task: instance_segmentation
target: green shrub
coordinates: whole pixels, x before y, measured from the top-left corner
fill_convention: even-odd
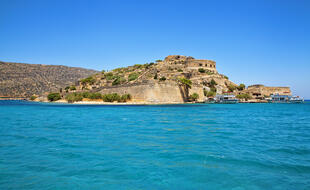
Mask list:
[[[83,98],[89,98],[91,93],[89,92],[82,92],[81,94]]]
[[[126,81],[123,77],[117,76],[116,75],[116,79],[112,82],[113,87],[115,85],[118,85]]]
[[[230,92],[232,92],[238,88],[234,85],[230,84],[226,87],[228,88]]]
[[[76,87],[75,86],[71,86],[70,89],[71,91],[76,90]]]
[[[213,87],[218,84],[216,82],[213,78],[210,83],[210,86]]]
[[[200,68],[197,70],[201,73],[205,73],[207,71],[205,69],[201,68]]]
[[[31,101],[32,99],[32,101],[36,99],[38,97],[34,95],[33,94],[30,98]]]
[[[199,98],[199,95],[196,93],[194,93],[190,95],[190,100],[195,101]]]
[[[240,84],[237,88],[240,92],[241,91],[245,89],[245,85],[244,84]]]
[[[184,78],[179,78],[178,81],[184,85],[189,88],[191,88],[192,82],[191,80],[183,77]]]
[[[81,80],[81,83],[84,84],[92,84],[90,85],[94,84],[96,80],[91,76],[89,77],[88,77],[84,79]]]
[[[176,70],[179,72],[183,72],[183,70],[181,69]]]
[[[120,96],[116,93],[111,93],[113,94],[106,94],[102,95],[102,98],[104,102],[110,102],[119,101],[120,100]]]
[[[107,71],[104,70],[103,69],[101,73],[103,74]]]
[[[228,80],[229,78],[225,75],[223,75],[224,78]]]
[[[121,102],[128,102],[126,101],[131,100],[131,95],[129,94],[125,94],[123,95],[122,95],[118,101]]]
[[[86,98],[93,99],[101,99],[102,97],[101,93],[97,93],[99,92],[95,93],[89,93],[88,97]]]
[[[214,97],[216,94],[216,92],[210,90],[206,95],[208,97]]]
[[[160,78],[159,81],[165,81],[166,80],[166,76],[165,78],[164,76]]]
[[[60,93],[52,93],[48,94],[47,98],[48,98],[49,101],[56,101],[61,99]]]
[[[203,89],[204,96],[207,96],[208,91],[205,89]]]
[[[107,72],[109,73],[105,73],[104,75],[107,81],[108,80],[113,80],[114,78],[113,73],[111,72]]]
[[[139,74],[137,73],[131,73],[130,75],[129,73],[128,80],[128,81],[132,81],[137,79],[139,76]]]
[[[248,99],[252,99],[252,96],[246,93],[244,94],[240,94],[236,96],[238,99],[245,99],[247,102]]]
[[[155,61],[158,62],[156,63],[161,62],[163,61],[159,59]]]
[[[72,103],[78,101],[82,101],[83,97],[81,93],[77,93],[76,92],[68,94],[65,98],[69,103]]]

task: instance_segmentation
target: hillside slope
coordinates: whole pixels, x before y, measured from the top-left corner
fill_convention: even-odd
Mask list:
[[[0,62],[0,96],[17,97],[29,97],[34,94],[41,95],[45,92],[59,91],[59,89],[76,82],[80,79],[96,73],[98,71],[80,68],[54,65],[26,64],[22,63]]]

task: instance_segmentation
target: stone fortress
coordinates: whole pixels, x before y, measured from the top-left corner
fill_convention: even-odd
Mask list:
[[[216,68],[216,62],[211,60],[196,59],[190,56],[176,55],[168,55],[164,60],[160,60],[151,66],[144,65],[136,65],[125,68],[120,68],[109,72],[114,76],[118,76],[125,79],[123,83],[117,85],[113,85],[113,80],[109,80],[105,77],[106,73],[94,76],[96,82],[91,85],[83,85],[81,82],[77,88],[79,90],[88,89],[92,92],[99,92],[102,94],[116,93],[120,94],[124,94],[128,93],[132,95],[132,101],[144,103],[182,103],[187,101],[189,95],[196,93],[199,95],[198,101],[204,101],[206,97],[204,92],[211,90],[210,84],[213,79],[216,83],[215,87],[217,95],[229,92],[235,94],[235,95],[247,93],[257,100],[262,100],[266,97],[272,94],[291,94],[290,87],[268,87],[261,85],[253,85],[240,91],[236,89],[238,85],[229,80],[228,77],[219,73]],[[186,89],[179,83],[178,79],[184,77],[192,81],[191,88]],[[139,77],[133,81],[126,80],[131,73],[139,73]],[[235,86],[235,90],[230,92],[230,86]],[[163,80],[159,80],[162,78],[166,78]]]
[[[217,72],[216,67],[216,62],[211,60],[194,59],[194,58],[189,56],[173,55],[169,55],[164,59],[164,63],[169,64],[176,64],[181,63],[185,64],[187,69],[193,70],[197,70],[200,68],[211,71],[215,73]]]

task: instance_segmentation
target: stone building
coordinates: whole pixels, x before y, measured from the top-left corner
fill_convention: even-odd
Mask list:
[[[202,69],[208,70],[212,72],[217,73],[216,66],[216,62],[211,60],[194,59],[193,57],[188,56],[174,55],[170,55],[165,58],[164,63],[173,64],[185,64],[187,69],[193,70],[197,70],[200,68],[204,68]]]

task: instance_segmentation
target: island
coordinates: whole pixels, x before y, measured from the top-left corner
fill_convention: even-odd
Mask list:
[[[242,102],[267,102],[267,98],[274,94],[285,95],[289,96],[292,94],[289,87],[269,87],[262,85],[251,85],[247,87],[243,84],[236,84],[229,80],[228,76],[219,73],[216,68],[216,61],[201,59],[196,59],[190,56],[174,55],[169,55],[163,60],[158,60],[144,64],[138,64],[122,68],[117,68],[110,71],[101,71],[79,80],[72,84],[53,92],[46,92],[42,95],[33,94],[29,99],[34,101],[51,102],[86,103],[115,103],[138,104],[173,104],[193,102],[204,102],[209,99],[213,99],[216,95],[227,94],[231,94],[235,96]]]

